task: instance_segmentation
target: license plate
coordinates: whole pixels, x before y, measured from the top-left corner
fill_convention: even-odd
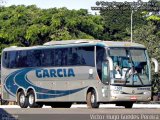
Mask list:
[[[135,101],[137,100],[137,97],[133,96],[129,98],[132,100]]]

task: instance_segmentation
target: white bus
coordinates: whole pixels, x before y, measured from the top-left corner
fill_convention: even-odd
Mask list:
[[[41,46],[25,47],[12,47],[6,48],[2,51],[1,66],[1,71],[2,95],[2,99],[10,101],[16,101],[22,109],[28,107],[32,108],[41,107],[44,105],[49,105],[56,108],[59,107],[69,108],[74,103],[87,103],[88,108],[98,108],[101,103],[113,103],[119,106],[125,106],[125,108],[132,108],[133,103],[139,101],[146,102],[151,100],[151,76],[150,61],[146,49],[143,45],[135,43],[125,42],[118,42],[94,40],[72,40],[68,41],[57,41],[49,42]]]

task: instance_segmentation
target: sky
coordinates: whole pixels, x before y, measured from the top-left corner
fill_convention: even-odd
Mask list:
[[[106,1],[110,2],[113,1],[120,2],[124,1],[122,2],[126,1],[131,2],[136,1],[138,0],[0,0],[0,1],[4,1],[6,2],[0,4],[5,6],[16,5],[35,5],[40,8],[44,9],[58,7],[56,8],[67,7],[69,9],[77,9],[75,10],[83,8],[84,9],[88,9],[89,12],[92,12],[91,7],[92,6],[96,6],[95,2],[96,3],[98,1],[103,1],[107,2]],[[148,1],[146,0],[141,0],[144,1]]]

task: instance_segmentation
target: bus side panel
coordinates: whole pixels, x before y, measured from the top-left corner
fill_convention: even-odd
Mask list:
[[[84,84],[82,84],[83,82],[81,81],[87,81],[87,80],[89,76],[86,71],[88,71],[90,67],[86,67],[82,66],[83,67],[58,67],[40,68],[33,69],[33,70],[27,73],[27,80],[31,82],[29,83],[32,83],[32,87],[35,89],[37,98],[36,101],[43,102],[65,101],[81,101],[83,100],[84,102],[86,97],[85,89],[86,89],[88,85]],[[77,95],[81,97],[77,99]],[[82,73],[80,72],[83,71]],[[73,98],[72,96],[73,94]],[[76,97],[74,97],[75,95]]]
[[[102,84],[100,80],[95,80],[97,79],[97,75],[96,70],[94,67],[84,66],[79,66],[75,67],[65,67],[37,68],[30,68],[14,69],[6,70],[8,69],[3,69],[2,74],[2,80],[3,86],[2,93],[3,91],[2,98],[8,100],[12,101],[16,101],[16,93],[18,88],[22,88],[26,91],[31,88],[32,89],[36,92],[36,101],[40,101],[45,102],[50,101],[48,102],[57,101],[64,101],[81,102],[85,102],[86,100],[87,91],[89,87],[95,88],[95,89],[97,93],[97,99],[98,101],[102,101],[102,89],[104,85]],[[51,72],[55,71],[55,76],[52,75]]]
[[[86,102],[86,100],[87,92],[89,88],[93,88],[96,92],[97,96],[97,101],[104,101],[102,100],[106,101],[107,99],[102,96],[102,88],[103,88],[107,85],[102,84],[97,75],[96,69],[95,67],[91,67],[87,66],[85,67],[76,67],[74,68],[77,74],[77,78],[76,76],[75,80],[70,80],[69,85],[70,89],[72,90],[78,88],[84,88],[84,89],[76,93],[72,94],[71,93],[69,99],[70,101],[81,102]],[[92,71],[93,69],[93,74],[90,74],[89,71]]]
[[[92,86],[92,84],[95,80],[96,78],[96,71],[95,67],[87,66],[76,66],[78,67],[74,67],[75,73],[75,78],[70,79],[69,82],[70,92],[69,99],[70,101],[81,102],[86,102],[86,97],[88,88],[91,86],[94,87],[95,86],[97,86],[95,84]],[[89,73],[89,71],[92,71],[92,74]],[[78,91],[74,93],[74,90],[76,90]],[[77,90],[78,89],[80,90]]]
[[[16,101],[16,92],[18,87],[15,83],[14,81],[13,72],[16,70],[13,69],[9,69],[11,70],[3,68],[2,67],[1,73],[1,77],[2,91],[2,99],[10,101]]]
[[[49,98],[47,99],[37,99],[37,101],[48,101],[50,102],[55,101],[78,102],[85,102],[86,100],[87,89],[91,86],[93,87],[97,85],[93,84],[92,84],[95,80],[96,76],[96,72],[94,67],[82,66],[78,66],[76,67],[66,67],[56,68],[54,67],[55,70],[61,69],[66,70],[68,70],[66,73],[63,73],[63,77],[56,77],[40,79],[38,80],[41,84],[39,87],[47,88],[47,84],[43,84],[46,82],[44,81],[50,81],[48,84],[50,84],[52,87],[53,85],[52,90],[55,91],[55,94]],[[91,69],[93,70],[93,74],[91,75],[89,74],[89,70]],[[54,68],[47,68],[49,70]],[[69,69],[74,71],[71,71],[69,72]],[[69,75],[64,75],[64,74],[68,74]]]

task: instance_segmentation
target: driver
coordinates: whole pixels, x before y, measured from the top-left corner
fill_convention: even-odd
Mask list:
[[[116,63],[114,63],[114,67],[115,71],[114,69],[115,73],[115,78],[121,78],[122,76],[121,67]]]

